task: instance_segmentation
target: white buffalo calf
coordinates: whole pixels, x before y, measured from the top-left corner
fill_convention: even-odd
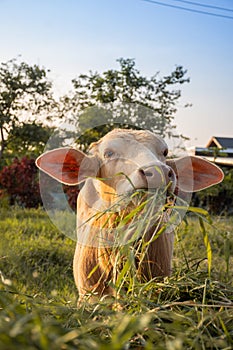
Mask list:
[[[168,149],[166,144],[162,138],[146,130],[136,130],[114,129],[97,142],[91,145],[88,154],[72,148],[60,148],[42,154],[36,161],[38,167],[45,172],[62,183],[70,185],[80,184],[81,189],[77,201],[77,244],[73,263],[74,277],[81,298],[88,292],[95,292],[98,296],[111,295],[113,291],[109,284],[113,276],[113,269],[115,262],[116,250],[114,246],[114,235],[115,223],[124,219],[124,214],[134,210],[134,201],[131,201],[127,208],[121,209],[117,204],[122,196],[132,193],[138,190],[154,190],[162,188],[176,193],[195,192],[221,182],[223,178],[223,173],[217,166],[197,157],[185,157],[171,160],[167,160]],[[155,277],[170,275],[173,249],[173,232],[166,230],[155,239],[151,239],[158,228],[158,221],[150,223],[144,238],[149,243],[141,265],[141,272],[145,281]],[[105,245],[100,238],[104,236],[105,231]]]

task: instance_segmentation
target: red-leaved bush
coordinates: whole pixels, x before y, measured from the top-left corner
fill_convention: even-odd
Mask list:
[[[72,186],[64,185],[63,188],[65,194],[66,194],[69,205],[73,211],[76,211],[77,203],[77,199],[80,189],[78,185],[76,186]]]
[[[32,208],[37,207],[42,204],[39,187],[38,178],[38,170],[35,164],[35,160],[25,157],[20,160],[17,158],[15,158],[12,164],[3,168],[0,173],[0,187],[4,189],[8,194],[11,205],[16,204],[22,205],[24,207],[28,208]]]

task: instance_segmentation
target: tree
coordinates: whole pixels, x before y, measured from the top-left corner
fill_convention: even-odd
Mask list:
[[[39,122],[38,123],[34,122],[29,123],[25,122],[20,123],[10,130],[7,140],[7,158],[10,159],[17,157],[17,158],[21,158],[27,156],[30,158],[35,158],[39,156],[44,150],[46,144],[54,129],[51,127],[46,126]]]
[[[54,105],[54,102],[51,91],[52,85],[47,76],[48,71],[36,65],[31,66],[24,62],[18,63],[16,59],[13,59],[0,65],[0,159],[2,158],[8,142],[8,135],[14,133],[14,129],[18,127],[18,123],[22,117],[30,119],[29,116],[37,119],[45,113],[47,118],[49,117],[49,112]]]
[[[130,125],[139,128],[145,128],[163,135],[168,134],[172,135],[171,124],[174,118],[174,115],[177,110],[177,102],[181,95],[181,91],[176,86],[189,82],[189,78],[186,78],[186,71],[181,66],[177,66],[173,72],[169,75],[161,78],[157,72],[151,79],[141,75],[136,68],[134,59],[121,59],[117,60],[120,65],[120,70],[107,70],[101,74],[91,72],[86,75],[80,75],[77,79],[73,79],[74,92],[72,97],[65,96],[62,100],[64,106],[64,110],[71,111],[73,115],[77,116],[79,128],[83,132],[89,128],[94,128],[97,133],[97,138],[103,135],[106,130],[100,127],[99,124],[94,125],[93,120],[101,121],[101,114],[102,112],[102,124],[114,124],[115,122],[126,127]],[[89,107],[100,106],[99,116],[95,110]]]

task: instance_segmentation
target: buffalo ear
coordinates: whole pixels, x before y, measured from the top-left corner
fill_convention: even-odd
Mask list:
[[[223,171],[219,167],[212,163],[208,161],[198,157],[192,156],[187,156],[182,158],[176,159],[167,160],[167,164],[172,167],[176,175],[177,179],[177,189],[186,192],[195,192],[207,188],[211,186],[219,183],[223,180],[224,176]]]
[[[82,152],[78,150],[70,148],[59,148],[54,150],[46,152],[37,158],[36,163],[39,169],[46,173],[53,178],[64,184],[69,185],[76,185],[86,180],[86,178],[92,176],[96,176],[98,169],[98,163],[97,159],[93,156],[87,156]]]

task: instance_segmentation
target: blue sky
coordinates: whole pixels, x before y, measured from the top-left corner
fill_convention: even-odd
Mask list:
[[[188,12],[139,0],[0,0],[0,7],[1,19],[0,24],[1,38],[0,62],[4,62],[21,54],[23,60],[31,64],[39,64],[51,70],[51,76],[58,94],[63,94],[71,87],[70,80],[90,70],[100,72],[107,69],[119,67],[115,60],[120,57],[129,58],[135,58],[137,67],[143,75],[151,76],[158,71],[163,75],[169,74],[177,65],[181,65],[188,70],[188,75],[191,79],[190,83],[182,86],[182,98],[175,122],[179,132],[190,137],[190,141],[187,145],[205,145],[211,136],[233,136],[233,19],[220,18]],[[233,0],[193,0],[193,2],[224,7],[233,9]],[[166,0],[161,2],[178,6],[189,6],[178,1],[172,0]],[[187,103],[193,103],[191,108],[185,109],[181,106]],[[233,17],[233,12],[217,12]],[[211,11],[204,8],[198,10]]]

